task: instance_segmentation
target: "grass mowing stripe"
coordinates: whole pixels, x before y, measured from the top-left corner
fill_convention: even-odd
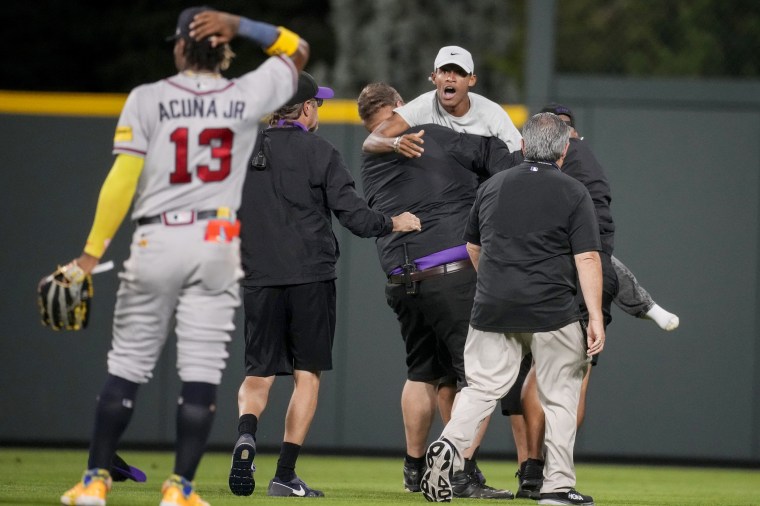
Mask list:
[[[760,471],[743,469],[602,465],[579,464],[577,468],[579,491],[594,497],[597,505],[664,506],[760,506]],[[299,458],[297,472],[309,485],[324,491],[327,497],[317,499],[319,506],[340,505],[363,505],[428,504],[420,494],[403,492],[402,459],[323,456],[304,455]],[[80,478],[87,458],[84,450],[57,450],[0,448],[0,505],[58,505],[60,495]],[[230,455],[221,453],[207,453],[201,463],[196,482],[199,494],[214,506],[248,505],[279,506],[298,499],[268,498],[265,491],[276,467],[277,456],[270,454],[257,455],[256,490],[252,497],[235,497],[229,491],[227,485]],[[108,497],[108,506],[156,506],[160,501],[160,484],[172,472],[173,454],[166,452],[120,451],[121,456],[147,473],[149,481],[140,484],[132,482],[116,483]],[[483,460],[478,463],[492,486],[516,490],[516,463],[512,461]],[[534,501],[517,499],[508,504],[532,506]]]

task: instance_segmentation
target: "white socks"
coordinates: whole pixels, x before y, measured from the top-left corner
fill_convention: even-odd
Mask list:
[[[676,315],[667,311],[655,303],[649,311],[645,314],[645,318],[651,319],[656,322],[658,326],[667,331],[671,331],[675,329],[679,326],[679,317]]]

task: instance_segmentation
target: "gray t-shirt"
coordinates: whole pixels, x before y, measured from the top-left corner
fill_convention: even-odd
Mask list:
[[[476,93],[469,92],[470,108],[466,114],[460,117],[454,116],[445,111],[438,101],[435,89],[418,97],[395,110],[407,123],[411,127],[431,123],[441,125],[452,129],[458,132],[479,135],[487,137],[497,137],[506,143],[511,153],[521,149],[521,136],[508,114],[500,105]]]

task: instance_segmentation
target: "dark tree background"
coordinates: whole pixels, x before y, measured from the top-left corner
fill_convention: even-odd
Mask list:
[[[522,102],[526,0],[219,0],[210,6],[289,27],[311,42],[312,56],[307,69],[346,98],[355,97],[366,82],[385,79],[409,98],[431,88],[427,80],[438,47],[451,44],[462,45],[474,54],[479,82],[475,90],[499,102]],[[546,27],[557,26],[556,68],[558,72],[640,76],[754,78],[760,77],[760,0],[557,0],[557,19],[546,19]],[[16,1],[0,9],[4,43],[0,46],[0,89],[42,91],[126,92],[138,84],[157,80],[175,72],[170,45],[163,38],[173,33],[179,10],[198,3],[185,0],[116,2],[87,0],[68,2],[59,0]],[[242,40],[232,42],[238,56],[228,75],[238,75],[264,60],[263,52]]]
[[[170,42],[164,42],[174,31],[178,14],[183,8],[204,3],[172,0],[159,2],[143,0],[124,2],[81,0],[70,2],[55,0],[28,0],[15,2],[0,9],[0,21],[6,41],[0,49],[3,64],[0,68],[0,88],[22,90],[109,92],[127,92],[136,85],[160,79],[175,72]],[[206,4],[219,9],[286,26],[303,36],[314,47],[312,63],[328,67],[332,65],[335,55],[334,37],[328,25],[329,0],[258,0],[254,1],[225,0]],[[228,75],[239,75],[265,59],[261,50],[244,41],[233,41],[232,46],[237,55]]]

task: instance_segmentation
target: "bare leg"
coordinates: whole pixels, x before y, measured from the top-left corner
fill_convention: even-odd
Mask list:
[[[238,398],[239,415],[252,414],[259,418],[266,407],[268,400],[269,392],[276,376],[265,377],[251,376],[247,376],[242,383],[239,389]]]
[[[589,366],[584,377],[581,387],[577,416],[577,428],[580,428],[583,422],[585,417],[586,403],[586,395],[589,382],[590,378],[590,373],[593,367]]]
[[[407,454],[415,458],[424,456],[427,448],[427,440],[436,410],[437,400],[436,386],[431,382],[423,382],[407,380],[402,391],[401,403],[406,439]]]
[[[316,410],[321,376],[319,372],[296,370],[294,374],[294,388],[285,418],[285,426],[284,441],[299,445],[303,444]]]
[[[518,465],[526,460],[529,456],[528,449],[529,449],[528,442],[527,424],[524,415],[510,415],[510,421],[516,449]]]
[[[450,420],[454,401],[456,396],[456,385],[443,384],[438,386],[438,407],[441,418],[444,425]]]
[[[543,460],[544,413],[539,399],[538,394],[535,373],[535,369],[531,368],[525,380],[521,396],[526,427],[527,451],[527,458],[539,460]]]

